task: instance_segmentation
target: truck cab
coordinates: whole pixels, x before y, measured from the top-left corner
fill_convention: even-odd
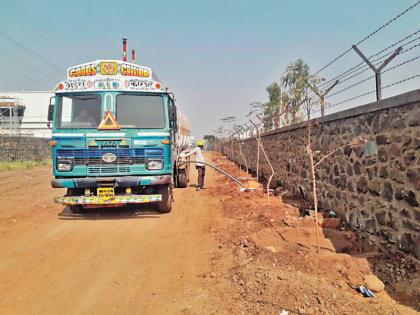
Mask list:
[[[171,212],[172,186],[180,183],[180,177],[184,179],[187,169],[178,167],[177,159],[184,146],[184,142],[189,141],[190,133],[189,123],[176,106],[173,94],[169,93],[154,76],[150,68],[119,60],[97,60],[92,62],[72,67],[67,70],[67,80],[58,83],[55,89],[55,97],[51,100],[49,108],[49,119],[52,123],[52,149],[53,171],[52,188],[67,188],[66,196],[55,198],[56,202],[69,206],[72,211],[79,212],[88,207],[108,207],[142,203],[156,203],[159,212]]]

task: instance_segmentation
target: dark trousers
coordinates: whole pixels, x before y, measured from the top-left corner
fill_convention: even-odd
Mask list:
[[[196,166],[196,168],[198,172],[198,178],[197,183],[198,187],[204,187],[205,168],[204,166]]]

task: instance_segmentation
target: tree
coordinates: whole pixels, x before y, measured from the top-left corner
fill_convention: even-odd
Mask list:
[[[206,142],[207,144],[207,148],[210,150],[215,150],[216,148],[216,146],[219,140],[215,135],[204,135],[203,138]]]
[[[290,116],[290,120],[291,124],[299,122],[300,118],[298,114],[307,94],[307,88],[308,90],[307,82],[310,76],[309,73],[309,66],[301,59],[299,59],[289,65],[286,70],[284,75],[281,80],[283,86],[287,92],[289,98],[288,103],[288,112]]]

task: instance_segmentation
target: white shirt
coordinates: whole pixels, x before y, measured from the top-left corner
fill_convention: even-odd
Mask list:
[[[200,147],[196,147],[185,155],[185,157],[187,157],[193,154],[197,155],[196,156],[196,161],[199,162],[205,162],[205,160],[203,154],[203,153]],[[196,163],[196,166],[205,166],[204,164],[200,163]]]

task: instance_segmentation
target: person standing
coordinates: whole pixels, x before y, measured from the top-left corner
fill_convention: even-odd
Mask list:
[[[192,150],[185,155],[185,157],[195,154],[196,158],[196,168],[198,172],[197,188],[195,189],[198,191],[202,189],[206,189],[204,188],[205,168],[205,164],[199,162],[205,162],[205,160],[203,154],[203,148],[204,144],[203,140],[198,140],[197,143],[197,147]]]

